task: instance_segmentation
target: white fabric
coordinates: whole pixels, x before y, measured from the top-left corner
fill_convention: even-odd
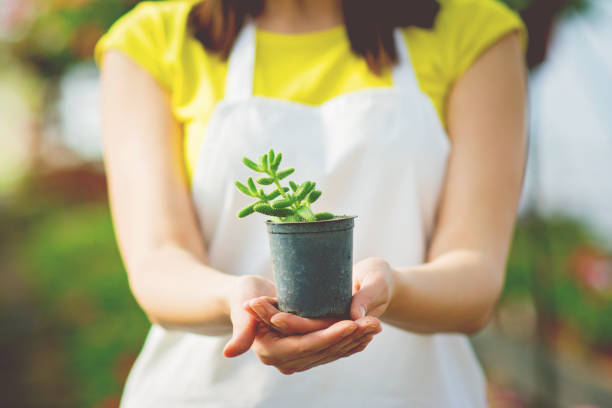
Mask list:
[[[358,215],[354,231],[354,261],[373,256],[382,257],[395,266],[408,266],[421,263],[433,228],[450,146],[430,100],[419,90],[403,37],[397,33],[400,62],[393,72],[394,87],[364,90],[345,94],[316,107],[252,95],[255,29],[251,26],[242,31],[230,57],[226,99],[218,103],[209,124],[194,177],[193,198],[199,215],[211,266],[231,274],[258,274],[272,278],[268,239],[263,216],[257,214],[238,220],[236,213],[252,201],[233,186],[233,180],[245,180],[253,173],[240,162],[243,156],[255,158],[272,148],[284,154],[282,167],[295,167],[294,181],[314,180],[323,194],[314,207],[320,211]],[[230,336],[207,336],[169,331],[154,325],[128,379],[122,403],[123,407],[342,407],[485,407],[485,390],[483,374],[466,337],[462,335],[416,335],[383,323],[383,330],[362,353],[286,377],[273,367],[263,365],[251,351],[232,359],[224,358],[221,351]]]

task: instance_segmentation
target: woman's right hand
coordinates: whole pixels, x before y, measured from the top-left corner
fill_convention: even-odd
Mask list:
[[[353,320],[343,320],[331,318],[304,318],[290,313],[280,312],[276,307],[276,299],[264,296],[248,301],[245,307],[252,317],[260,322],[252,347],[253,351],[263,364],[275,366],[282,374],[290,374],[307,370],[316,366],[328,363],[364,350],[373,337],[382,330],[380,320],[373,316],[366,316]]]
[[[245,304],[251,299],[263,296],[271,297],[275,297],[276,293],[274,284],[269,280],[257,275],[238,276],[235,288],[232,292],[229,300],[230,316],[233,328],[233,333],[232,337],[226,345],[223,351],[224,356],[229,357],[235,357],[247,351],[253,343],[257,330],[258,320],[245,309]]]

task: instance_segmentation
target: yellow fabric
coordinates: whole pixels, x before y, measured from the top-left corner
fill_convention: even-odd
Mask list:
[[[173,112],[183,126],[185,163],[190,177],[197,161],[207,121],[217,101],[223,98],[227,63],[208,53],[186,30],[186,17],[195,0],[143,2],[116,22],[97,44],[95,54],[96,62],[101,65],[105,51],[112,49],[121,51],[143,67],[170,93]],[[317,105],[344,93],[372,87],[392,86],[392,80],[389,71],[379,77],[369,71],[365,61],[352,53],[343,26],[341,26],[320,32],[301,34],[282,34],[257,30],[254,93],[265,97],[278,98],[313,105]],[[446,96],[453,84],[484,50],[505,34],[515,30],[520,32],[524,48],[526,48],[526,30],[518,15],[496,0],[440,0],[441,8],[433,29],[407,28],[404,33],[419,84],[423,92],[429,96],[444,125]]]

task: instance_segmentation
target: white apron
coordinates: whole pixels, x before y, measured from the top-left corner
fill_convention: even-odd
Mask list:
[[[199,217],[211,266],[232,275],[257,274],[272,278],[270,252],[264,216],[257,213],[238,220],[236,212],[253,201],[234,187],[233,180],[244,181],[254,173],[240,162],[243,155],[255,159],[272,148],[284,154],[281,168],[295,167],[296,171],[290,178],[299,183],[313,179],[323,194],[312,208],[337,214],[356,214],[354,233],[354,262],[373,256],[382,257],[392,265],[405,267],[422,263],[434,226],[450,145],[429,98],[420,91],[402,34],[395,32],[400,63],[393,69],[393,87],[362,90],[342,95],[319,106],[310,106],[283,100],[254,96],[252,92],[255,55],[255,28],[248,24],[240,33],[229,60],[225,99],[217,104],[209,123],[193,179],[193,198]],[[231,336],[205,336],[153,327],[127,381],[122,402],[123,407],[461,407],[485,407],[485,384],[482,372],[466,337],[458,334],[416,335],[383,323],[383,329],[363,352],[289,377],[261,363],[252,351],[231,359],[223,357],[222,349]]]

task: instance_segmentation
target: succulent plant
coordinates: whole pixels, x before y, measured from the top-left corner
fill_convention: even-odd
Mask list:
[[[295,168],[288,168],[278,171],[282,158],[282,153],[276,153],[271,148],[268,153],[261,156],[258,163],[246,157],[242,159],[243,163],[252,170],[264,175],[255,180],[250,176],[245,184],[235,180],[236,187],[243,193],[258,200],[239,211],[238,217],[242,218],[256,212],[275,217],[277,222],[296,222],[307,221],[307,222],[331,219],[335,216],[328,212],[313,213],[310,207],[321,195],[321,191],[315,189],[316,183],[312,181],[306,181],[298,185],[292,181],[288,182],[289,187],[282,186],[281,181],[293,173]],[[276,188],[269,193],[264,192],[263,187],[257,187],[256,183],[262,186],[274,185]]]

